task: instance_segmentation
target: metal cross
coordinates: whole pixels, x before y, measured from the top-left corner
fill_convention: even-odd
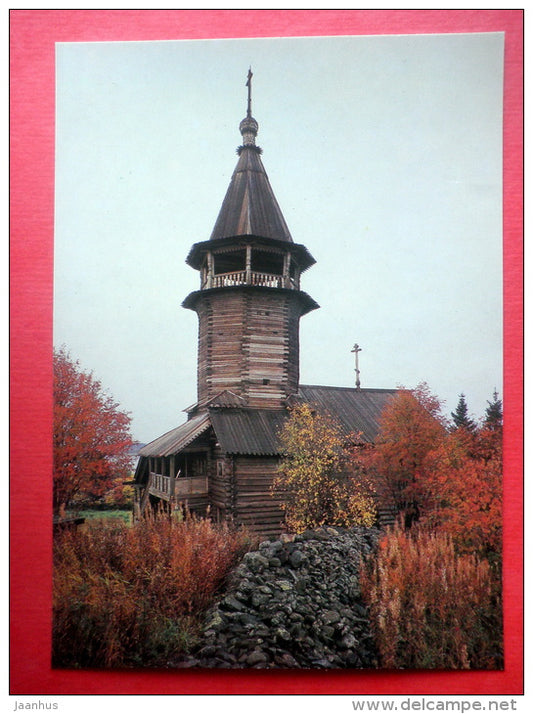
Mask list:
[[[251,87],[253,74],[250,67],[248,72],[246,85],[244,85],[248,87],[248,97],[247,116],[250,117],[252,116],[251,109]]]
[[[353,353],[355,353],[355,361],[356,383],[356,388],[360,390],[360,384],[359,373],[360,375],[358,356],[359,352],[362,351],[362,347],[361,349],[357,343],[356,343],[351,351]]]

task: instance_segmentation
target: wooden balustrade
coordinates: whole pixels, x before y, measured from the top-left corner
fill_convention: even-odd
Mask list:
[[[250,271],[247,280],[247,271],[238,271],[213,275],[210,284],[212,288],[229,287],[245,285],[249,284],[255,286],[274,288],[280,288],[287,287],[290,289],[299,289],[296,281],[292,278],[287,279],[281,275],[272,274],[254,271]],[[209,285],[209,280],[205,279],[202,283],[202,289]]]
[[[225,273],[213,275],[212,282],[212,288],[237,286],[246,284],[246,271],[237,271],[235,272]]]
[[[283,277],[278,275],[274,275],[266,273],[252,272],[251,275],[251,284],[264,287],[277,288],[283,287]]]

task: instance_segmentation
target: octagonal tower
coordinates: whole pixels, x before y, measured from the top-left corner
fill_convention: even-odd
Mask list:
[[[195,410],[201,409],[223,391],[228,391],[240,398],[242,405],[258,408],[279,408],[285,406],[289,396],[297,393],[299,384],[299,321],[301,316],[318,307],[315,301],[300,289],[301,274],[316,262],[304,245],[294,243],[269,181],[261,159],[262,150],[256,143],[258,124],[251,114],[251,70],[248,75],[248,112],[239,127],[243,142],[238,150],[239,157],[210,239],[193,245],[186,262],[200,272],[200,289],[190,294],[183,303],[184,307],[197,311],[199,321],[198,356],[198,403]]]

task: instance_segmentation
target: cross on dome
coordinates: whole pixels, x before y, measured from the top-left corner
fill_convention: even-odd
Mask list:
[[[251,109],[252,101],[252,80],[253,74],[250,66],[248,73],[246,85],[248,89],[247,114],[245,118],[240,122],[239,129],[243,138],[243,146],[248,147],[255,146],[255,138],[258,132],[258,122],[253,118]]]

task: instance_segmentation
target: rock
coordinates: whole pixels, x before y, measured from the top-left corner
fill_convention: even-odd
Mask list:
[[[268,596],[272,596],[273,592],[273,590],[272,586],[268,585],[262,585],[257,588],[258,592],[259,592]]]
[[[320,633],[323,639],[328,640],[332,640],[334,636],[335,632],[334,628],[328,625],[326,625],[321,628]]]
[[[328,659],[324,658],[313,661],[313,667],[318,668],[330,669],[334,668],[332,664]]]
[[[209,621],[205,626],[207,630],[219,628],[222,625],[224,621],[220,613],[216,612],[215,612],[212,617]]]
[[[373,665],[366,665],[362,664],[361,660],[356,652],[348,652],[346,656],[345,661],[348,667],[353,668],[357,668],[368,667]]]
[[[241,611],[245,608],[245,604],[238,599],[232,595],[228,595],[222,600],[221,605],[224,609],[234,610]]]
[[[251,666],[253,666],[262,663],[266,663],[268,660],[267,656],[261,650],[255,649],[246,659],[246,663]]]
[[[252,594],[251,599],[251,603],[254,608],[261,609],[266,606],[271,598],[271,596],[258,592]]]
[[[340,646],[344,649],[352,649],[356,647],[358,643],[357,642],[356,638],[351,634],[346,634],[342,639],[340,643]]]
[[[300,578],[296,581],[295,585],[295,589],[297,592],[302,594],[306,592],[308,585],[308,581],[304,578]]]
[[[341,616],[338,611],[334,610],[325,610],[322,614],[323,621],[327,624],[331,624],[339,622],[341,618]]]
[[[285,628],[281,627],[280,627],[275,630],[274,635],[276,639],[281,640],[287,641],[291,639],[291,635]]]
[[[288,653],[283,653],[279,659],[281,666],[292,668],[296,668],[300,667],[297,661],[292,655]]]
[[[228,580],[227,589],[206,617],[201,641],[197,649],[180,663],[179,667],[256,668],[316,668],[323,669],[377,667],[376,651],[368,620],[368,614],[360,595],[358,573],[360,559],[377,544],[378,533],[377,529],[346,529],[326,527],[292,537],[285,534],[275,541],[263,541],[257,551],[247,554]]]
[[[282,544],[285,543],[289,543],[293,541],[294,539],[294,535],[291,535],[286,533],[282,533],[280,536],[279,540]]]
[[[292,638],[297,639],[302,639],[305,635],[306,630],[304,628],[300,623],[293,625],[290,630],[290,634]]]
[[[175,667],[183,669],[188,668],[198,667],[200,663],[200,661],[194,658],[191,658],[184,660],[174,665]]]
[[[244,561],[249,570],[253,573],[261,572],[269,566],[268,559],[263,556],[257,552],[247,553],[244,558]]]
[[[293,568],[298,568],[307,560],[301,550],[296,550],[290,555],[289,560]]]
[[[305,530],[301,535],[301,537],[302,541],[306,541],[313,540],[315,537],[315,532],[311,530]]]

